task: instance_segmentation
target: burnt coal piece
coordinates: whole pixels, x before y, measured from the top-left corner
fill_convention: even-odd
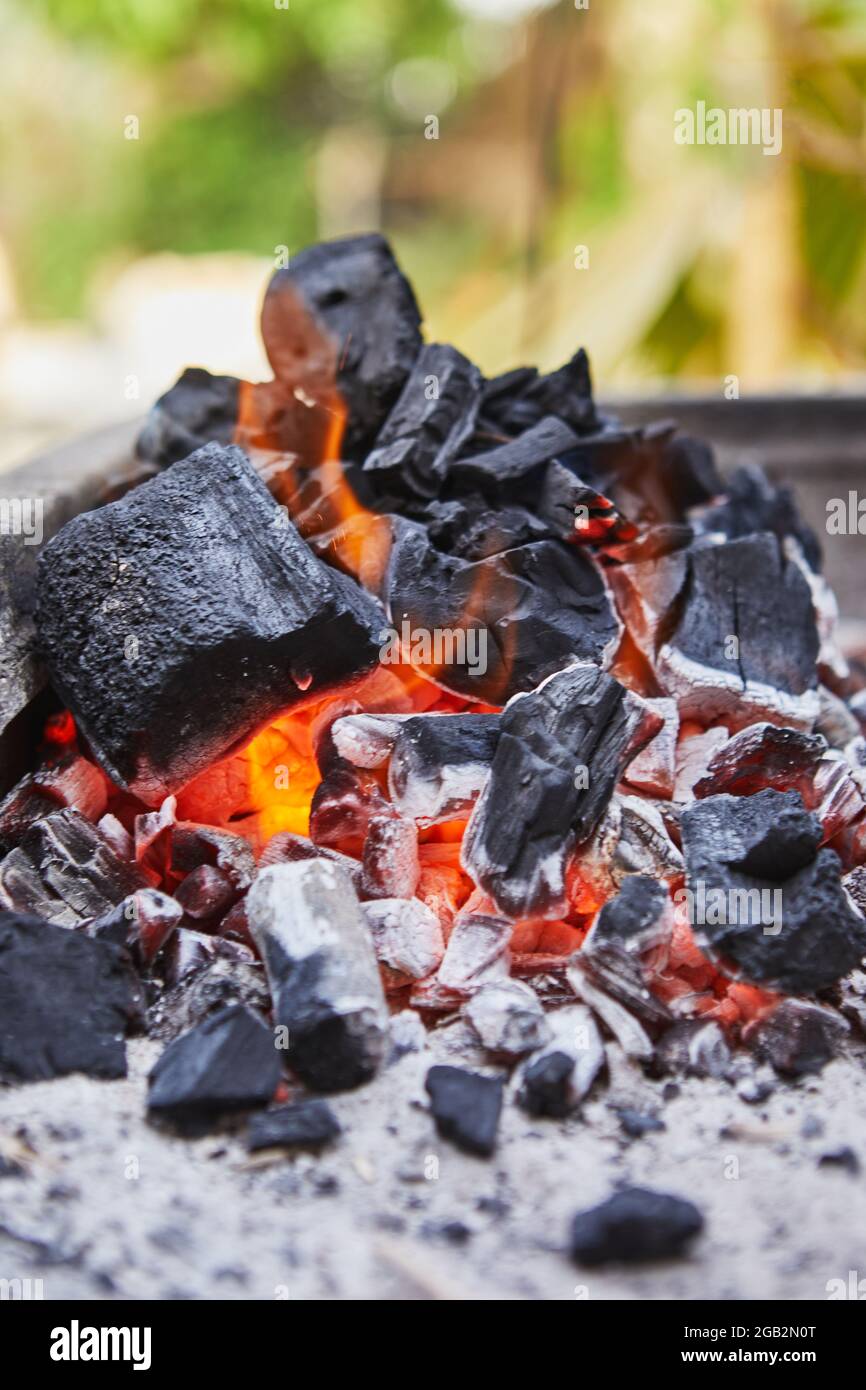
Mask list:
[[[375,663],[383,617],[376,603],[349,579],[318,562],[275,503],[240,450],[209,445],[113,504],[72,520],[41,555],[38,624],[40,640],[55,686],[71,708],[82,733],[110,777],[154,807],[278,713],[302,699],[314,698]]]
[[[639,1263],[679,1257],[703,1228],[704,1220],[699,1210],[691,1201],[668,1194],[631,1186],[616,1192],[604,1202],[575,1216],[570,1231],[570,1252],[573,1260],[582,1266],[595,1267],[610,1263]]]
[[[483,424],[497,433],[516,435],[535,425],[546,416],[558,416],[578,432],[585,433],[596,429],[599,423],[592,397],[592,384],[588,357],[584,349],[580,347],[568,362],[554,372],[542,375],[533,367],[525,367],[507,372],[485,383],[482,411]]]
[[[415,494],[425,499],[436,496],[444,483],[452,461],[474,429],[481,396],[482,378],[478,368],[453,347],[431,343],[422,349],[398,399],[363,466],[378,491],[398,495]]]
[[[86,935],[15,914],[0,912],[0,1082],[45,1080],[77,1071],[103,1080],[126,1076],[125,1032],[141,1020],[141,998],[125,950],[111,943],[92,940]]]
[[[565,866],[573,846],[586,840],[602,817],[629,756],[659,728],[659,719],[615,680],[590,664],[578,664],[549,678],[534,693],[513,698],[501,715],[500,734],[489,777],[471,815],[462,846],[462,864],[475,883],[493,898],[499,909],[514,919],[533,916],[558,917],[566,911]]]
[[[426,671],[444,689],[499,705],[519,691],[530,691],[545,677],[576,659],[606,664],[619,640],[620,628],[599,570],[580,552],[557,541],[541,541],[501,553],[473,564],[441,553],[432,546],[423,528],[406,522],[398,530],[391,553],[387,579],[389,611],[406,660]]]
[[[383,1059],[387,1043],[387,1009],[373,944],[351,883],[338,867],[322,859],[272,866],[260,872],[246,899],[249,925],[266,966],[273,998],[275,1023],[287,1029],[286,1061],[309,1086],[322,1092],[348,1089],[371,1079]]]
[[[548,1017],[552,1036],[546,1044],[528,1058],[520,1074],[518,1097],[521,1105],[531,1115],[540,1117],[563,1118],[573,1112],[586,1096],[605,1065],[605,1051],[601,1036],[591,1010],[583,1005],[575,1004],[557,1010]]]
[[[150,412],[135,448],[139,457],[162,468],[187,457],[205,444],[213,442],[225,445],[232,443],[238,415],[239,379],[228,376],[216,376],[201,368],[187,368],[172,387],[157,400]]]
[[[281,1077],[280,1061],[273,1034],[257,1016],[241,1005],[233,1005],[213,1015],[168,1045],[149,1075],[148,1118],[167,1122],[183,1132],[193,1134],[203,1132],[224,1118],[267,1104],[272,1098]]]
[[[0,906],[35,915],[47,921],[70,927],[103,915],[145,884],[145,880],[134,866],[119,859],[103,835],[75,809],[69,808],[48,814],[25,832],[18,847],[10,852],[0,864]]]
[[[818,765],[827,749],[827,743],[823,736],[762,722],[748,726],[725,743],[709,760],[706,774],[694,782],[693,793],[698,799],[717,794],[749,795],[764,789],[797,790],[805,797],[810,790]]]
[[[702,948],[727,974],[741,974],[750,982],[798,995],[826,988],[855,968],[866,952],[866,923],[843,888],[839,857],[830,849],[818,850],[823,831],[817,818],[805,810],[799,794],[768,789],[747,797],[720,795],[698,801],[684,809],[681,824],[691,925]]]
[[[435,1065],[428,1071],[425,1086],[431,1102],[431,1111],[439,1134],[465,1153],[483,1157],[490,1157],[495,1149],[503,1098],[503,1080],[447,1065]]]
[[[799,567],[786,559],[775,536],[765,533],[718,545],[694,545],[688,553],[682,604],[670,634],[657,653],[657,674],[665,692],[678,700],[680,714],[706,722],[721,718],[738,729],[761,718],[810,730],[818,712],[816,663],[819,644],[811,591]]]
[[[421,318],[412,288],[402,273],[385,238],[374,234],[326,242],[308,248],[293,256],[289,267],[276,271],[269,285],[262,310],[262,336],[275,376],[294,388],[307,364],[297,359],[299,306],[311,314],[333,344],[337,386],[349,412],[345,442],[350,457],[359,457],[369,450],[396,401],[422,347]]]
[[[431,714],[411,717],[401,722],[392,747],[388,777],[389,790],[392,801],[402,815],[413,819],[424,826],[455,818],[470,810],[490,770],[499,736],[499,717],[495,715],[444,715]]]
[[[255,1115],[251,1119],[247,1135],[247,1149],[251,1152],[277,1147],[282,1148],[319,1150],[336,1139],[341,1134],[341,1126],[329,1105],[322,1100],[314,1099],[274,1108]]]

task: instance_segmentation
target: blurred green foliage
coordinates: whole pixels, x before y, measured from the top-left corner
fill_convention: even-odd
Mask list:
[[[0,210],[0,234],[10,249],[23,308],[31,316],[77,315],[86,309],[89,284],[101,267],[149,252],[249,251],[267,258],[279,242],[296,248],[323,231],[322,153],[334,133],[360,131],[375,148],[377,205],[441,330],[494,357],[519,342],[540,358],[566,342],[569,322],[603,326],[605,361],[670,375],[724,373],[745,344],[772,374],[803,364],[827,372],[866,364],[866,0],[665,0],[593,0],[583,14],[568,0],[487,7],[486,22],[468,13],[470,0],[287,0],[169,0],[0,0],[0,63],[51,53],[51,73],[70,74],[62,92],[0,82],[0,172],[10,193]],[[785,155],[776,162],[744,148],[675,149],[669,130],[672,110],[702,99],[724,107],[756,104],[785,107]],[[419,60],[452,83],[440,105],[425,107]],[[592,243],[594,282],[570,274],[574,243]],[[445,130],[440,145],[424,144],[426,110],[439,112]],[[124,141],[121,124],[129,111],[141,113],[141,140]],[[401,96],[391,84],[402,70]]]

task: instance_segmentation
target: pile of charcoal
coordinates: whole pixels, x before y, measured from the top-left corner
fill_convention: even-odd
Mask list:
[[[585,352],[548,375],[526,367],[489,380],[454,347],[423,343],[415,296],[380,236],[316,245],[272,277],[261,322],[274,380],[256,385],[190,368],[152,409],[138,446],[151,476],[116,501],[71,520],[42,551],[36,622],[56,702],[36,765],[0,803],[0,1081],[43,1079],[74,1071],[107,1078],[125,1074],[125,1034],[144,1030],[167,1044],[150,1078],[149,1114],[190,1133],[255,1110],[250,1146],[322,1145],[337,1131],[323,1095],[370,1082],[410,1031],[462,1017],[489,1067],[433,1066],[426,1085],[439,1131],[473,1154],[493,1152],[506,1080],[530,1115],[564,1118],[603,1080],[607,1046],[650,1073],[739,1077],[737,1056],[757,1056],[788,1078],[819,1069],[866,1025],[866,672],[849,666],[834,642],[834,599],[821,575],[819,547],[788,493],[749,467],[722,481],[707,447],[666,423],[629,429],[595,407]]]

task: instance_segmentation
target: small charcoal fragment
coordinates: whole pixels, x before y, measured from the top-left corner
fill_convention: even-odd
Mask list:
[[[799,791],[805,797],[827,744],[823,737],[761,721],[743,729],[722,745],[709,759],[705,775],[699,777],[693,786],[694,797],[700,798],[723,793],[745,796],[767,788]]]
[[[172,387],[158,399],[150,411],[136,446],[138,456],[162,468],[187,457],[205,444],[213,442],[226,446],[232,442],[238,416],[239,380],[229,376],[215,376],[201,368],[187,368]]]
[[[494,1152],[503,1098],[503,1082],[500,1078],[484,1076],[458,1067],[438,1065],[428,1070],[425,1086],[431,1101],[431,1109],[439,1134],[464,1152],[488,1158]]]
[[[690,922],[701,947],[727,973],[741,972],[748,981],[801,996],[827,987],[856,967],[866,952],[866,921],[855,909],[841,882],[841,865],[833,850],[816,851],[823,834],[817,818],[805,811],[798,793],[766,790],[748,797],[714,796],[686,807],[681,824],[687,871],[687,905]]]
[[[647,699],[649,707],[662,718],[663,724],[660,730],[630,762],[624,773],[627,783],[650,796],[670,799],[674,794],[677,744],[679,733],[679,715],[674,699]]]
[[[438,982],[447,989],[459,992],[470,992],[487,982],[508,977],[510,962],[509,944],[513,933],[513,923],[503,918],[463,908],[454,919],[444,957],[437,976]]]
[[[512,698],[501,715],[500,735],[488,780],[472,812],[460,852],[464,868],[505,914],[515,918],[563,916],[565,909],[565,865],[572,848],[589,837],[604,812],[628,758],[658,727],[658,720],[620,684],[591,664],[580,664],[548,678],[533,694]]]
[[[731,1056],[724,1034],[718,1023],[712,1020],[688,1019],[674,1022],[658,1040],[653,1066],[654,1074],[661,1076],[671,1075],[723,1077],[730,1066]]]
[[[236,891],[243,892],[249,888],[256,871],[255,858],[249,844],[242,836],[212,826],[180,821],[171,830],[171,866],[173,874],[185,876],[202,866],[212,866],[226,876]]]
[[[852,1176],[858,1176],[861,1168],[860,1162],[856,1152],[848,1145],[826,1151],[819,1156],[818,1167],[828,1167],[841,1168]]]
[[[0,912],[0,1078],[5,1082],[45,1080],[78,1071],[104,1080],[126,1076],[124,1035],[131,1024],[140,1021],[141,1002],[125,950],[111,943],[92,940],[86,935],[10,913]]]
[[[669,942],[673,924],[673,909],[669,895],[664,886],[654,879],[636,874],[625,878],[617,896],[607,901],[598,912],[585,939],[584,948],[591,951],[599,946],[620,947],[628,954],[638,954]]]
[[[8,850],[18,845],[26,831],[38,820],[64,807],[73,808],[91,823],[96,823],[107,809],[107,784],[104,775],[95,765],[83,757],[73,754],[48,763],[33,774],[27,774],[8,794],[0,804],[0,850]]]
[[[419,310],[411,287],[401,272],[386,240],[377,233],[321,243],[292,256],[290,267],[276,271],[268,288],[262,312],[262,337],[276,377],[296,387],[317,363],[298,360],[299,314],[311,312],[332,343],[337,387],[350,412],[345,443],[352,455],[369,449],[400,393],[422,346]]]
[[[156,889],[146,887],[131,895],[110,912],[87,925],[88,935],[96,939],[111,941],[130,950],[137,964],[149,967],[170,936],[179,926],[185,916],[181,904],[172,897]]]
[[[339,763],[331,767],[316,789],[312,800],[310,814],[310,835],[315,847],[330,848],[360,857],[363,852],[371,820],[375,817],[394,813],[372,773]]]
[[[516,1059],[535,1051],[547,1042],[549,1030],[538,996],[532,988],[519,980],[509,979],[482,985],[472,996],[464,1008],[464,1014],[486,1050],[505,1059]]]
[[[383,1059],[387,1043],[387,1008],[372,941],[351,883],[337,866],[322,860],[272,866],[260,872],[247,897],[247,919],[266,966],[272,990],[275,1023],[287,1030],[286,1061],[309,1086],[322,1091],[348,1089],[370,1079]]]
[[[369,821],[362,859],[362,892],[366,898],[411,898],[414,894],[420,878],[420,863],[418,853],[418,833],[414,822],[389,814],[372,817]]]
[[[408,492],[428,499],[438,493],[460,448],[473,432],[481,396],[481,374],[473,364],[453,347],[430,343],[422,348],[398,399],[378,435],[374,448],[364,462],[364,469],[379,490],[399,497]],[[436,390],[431,392],[431,381],[436,383]]]
[[[670,1022],[670,1011],[649,989],[639,960],[617,943],[605,943],[597,939],[589,948],[585,946],[570,958],[566,974],[569,982],[576,993],[599,1012],[599,1002],[602,996],[610,1003],[615,1002],[644,1023],[657,1028]]]
[[[677,1257],[685,1253],[686,1247],[703,1229],[704,1221],[699,1209],[690,1201],[675,1196],[636,1187],[622,1189],[594,1208],[580,1212],[573,1220],[570,1235],[571,1258],[580,1265],[595,1267],[610,1263],[637,1263]]]
[[[666,1126],[663,1120],[655,1115],[638,1111],[624,1106],[617,1111],[623,1131],[629,1138],[636,1139],[642,1138],[647,1134],[665,1131]]]
[[[557,1010],[547,1017],[552,1036],[545,1046],[528,1058],[520,1074],[519,1097],[521,1104],[531,1115],[562,1118],[573,1112],[588,1093],[605,1064],[605,1052],[600,1033],[590,1010],[582,1005],[571,1005]]]
[[[499,733],[499,717],[495,715],[430,715],[411,717],[401,724],[393,745],[389,769],[389,790],[393,803],[402,814],[425,826],[457,817],[469,811],[482,787],[492,764]]]
[[[355,767],[366,769],[375,769],[387,763],[402,725],[409,716],[359,713],[339,717],[331,727],[332,740],[337,754]]]
[[[251,1119],[247,1134],[247,1147],[250,1152],[275,1147],[318,1150],[336,1139],[341,1132],[341,1127],[330,1106],[325,1101],[313,1099],[279,1107],[256,1114]]]
[[[323,859],[336,865],[347,874],[357,893],[361,893],[362,865],[348,855],[322,845],[316,844],[302,836],[289,832],[280,832],[271,838],[261,856],[259,863],[261,869],[277,864]]]
[[[375,601],[348,578],[319,562],[275,503],[241,450],[210,444],[115,502],[71,520],[40,555],[39,635],[55,687],[63,694],[92,750],[112,779],[154,807],[274,716],[298,701],[314,699],[375,664],[384,617]],[[292,674],[306,673],[298,685]]]
[[[645,1029],[631,1011],[597,982],[587,960],[582,959],[581,953],[577,952],[569,960],[565,975],[575,995],[589,1007],[613,1034],[626,1056],[642,1062],[649,1062],[654,1054],[653,1044]],[[658,1005],[659,1014],[654,1014],[654,1021],[658,1023],[660,1014],[664,1017],[662,1005]],[[644,1002],[650,1005],[649,991],[645,991]]]
[[[0,906],[31,914],[64,926],[74,926],[89,919],[102,916],[129,895],[145,885],[145,879],[134,867],[119,860],[101,833],[74,809],[56,811],[37,822],[25,832],[18,847],[10,852],[0,864]]]
[[[280,1057],[272,1031],[244,1006],[226,1007],[168,1045],[149,1075],[148,1117],[166,1121],[187,1132],[199,1132],[208,1128],[221,1118],[266,1105],[272,1098],[281,1076]]]
[[[797,1077],[821,1071],[826,1064],[839,1054],[850,1033],[850,1027],[836,1011],[799,999],[785,999],[769,1014],[746,1027],[743,1038],[761,1060],[768,1061],[781,1076]]]
[[[235,900],[237,893],[229,877],[215,866],[202,864],[183,879],[175,891],[176,900],[193,921],[206,921],[222,917]]]
[[[442,930],[439,920],[429,907],[417,899],[391,898],[367,902],[362,905],[363,915],[371,933],[377,957],[383,969],[386,989],[399,989],[414,980],[423,979],[434,972],[441,963],[445,948]]]
[[[240,963],[252,962],[255,958],[253,950],[235,941],[193,930],[187,927],[179,927],[169,937],[162,959],[166,983],[173,987],[189,976],[201,970],[217,959]]]

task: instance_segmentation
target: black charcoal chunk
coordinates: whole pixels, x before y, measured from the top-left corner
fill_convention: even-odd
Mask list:
[[[233,439],[238,416],[239,380],[230,376],[216,376],[201,368],[187,368],[172,387],[157,400],[150,412],[137,442],[136,449],[139,457],[162,468],[185,458],[207,443],[230,444]]]
[[[398,399],[377,437],[375,447],[364,462],[364,470],[379,491],[399,496],[409,493],[425,498],[435,497],[447,477],[451,462],[474,429],[481,395],[481,374],[473,364],[452,346],[430,344],[422,348]]]
[[[330,1106],[322,1100],[314,1099],[282,1106],[256,1114],[251,1119],[247,1135],[247,1149],[252,1152],[275,1147],[318,1150],[335,1140],[341,1132],[341,1127]]]
[[[295,254],[288,268],[276,271],[267,290],[262,316],[262,336],[276,377],[292,380],[298,365],[286,351],[296,336],[295,326],[299,304],[312,314],[333,342],[339,390],[350,411],[345,442],[352,456],[370,447],[395,402],[422,347],[419,310],[411,287],[401,272],[388,243],[381,235],[373,234],[320,243]]]
[[[477,490],[497,501],[516,496],[522,485],[538,480],[546,464],[577,446],[578,438],[565,422],[555,417],[546,417],[514,439],[487,452],[455,461],[450,471],[450,481],[454,487],[464,492]]]
[[[840,860],[831,849],[817,850],[822,834],[819,821],[804,809],[798,793],[769,790],[747,797],[717,796],[693,803],[684,809],[681,825],[686,864],[689,918],[702,949],[728,974],[741,975],[750,982],[798,995],[826,988],[852,970],[866,954],[866,921],[855,909],[842,884]]]
[[[253,950],[241,943],[185,927],[179,927],[170,936],[161,958],[166,984],[173,988],[218,960],[223,960],[233,963],[252,963],[255,958]]]
[[[839,1054],[850,1032],[849,1024],[835,1011],[801,999],[785,999],[769,1014],[756,1021],[745,1030],[744,1039],[760,1059],[770,1063],[779,1075],[793,1078],[818,1072]]]
[[[752,465],[738,468],[725,483],[725,496],[700,514],[697,524],[702,531],[723,533],[728,539],[737,539],[762,532],[773,532],[781,542],[790,535],[799,542],[806,560],[812,570],[818,572],[821,567],[821,549],[815,532],[802,521],[791,487],[772,485],[761,468]]]
[[[266,1105],[272,1098],[281,1077],[280,1057],[273,1034],[260,1019],[242,1005],[235,1005],[216,1013],[168,1045],[149,1074],[148,1117],[168,1122],[183,1131],[191,1133],[204,1131],[223,1118]]]
[[[681,819],[684,851],[689,875],[699,875],[705,870],[708,874],[717,863],[744,873],[781,882],[814,861],[823,837],[822,828],[816,816],[806,810],[798,792],[766,789],[747,797],[715,796],[685,807]]]
[[[45,1080],[78,1071],[104,1080],[126,1076],[124,1032],[141,1018],[141,1001],[125,950],[110,943],[92,940],[87,935],[10,913],[0,912],[0,1082]]]
[[[572,1259],[581,1266],[596,1267],[611,1263],[639,1263],[678,1257],[685,1253],[687,1246],[703,1230],[704,1222],[701,1212],[691,1201],[668,1194],[631,1186],[618,1191],[604,1202],[575,1216],[570,1231],[570,1251]]]
[[[372,940],[349,878],[335,865],[324,859],[272,866],[260,872],[247,897],[247,915],[251,931],[266,965],[273,998],[275,1023],[286,1029],[286,1061],[310,1087],[324,1092],[348,1089],[369,1080],[382,1062],[387,1044],[387,1008]]]
[[[417,517],[425,526],[429,540],[439,549],[467,561],[479,561],[532,542],[551,538],[551,527],[525,505],[492,506],[479,494],[473,493],[465,497],[429,503]],[[405,508],[406,512],[416,516],[416,508]]]
[[[314,699],[375,663],[383,619],[377,604],[345,576],[327,568],[309,551],[239,449],[209,445],[115,503],[72,520],[45,550],[40,561],[39,637],[55,683],[98,759],[112,778],[149,805],[157,805],[279,712],[302,699]]]
[[[721,717],[740,728],[771,712],[771,721],[810,729],[818,711],[816,663],[819,643],[811,592],[803,573],[793,562],[786,559],[775,536],[766,533],[718,545],[694,545],[688,553],[688,571],[679,612],[669,636],[657,653],[657,673],[664,692],[677,697],[681,715],[691,715],[705,724]]]
[[[473,564],[439,552],[430,544],[422,528],[406,524],[391,551],[387,584],[391,621],[416,667],[426,670],[437,683],[461,695],[500,704],[518,691],[533,689],[545,677],[576,659],[605,664],[614,651],[621,630],[599,571],[580,551],[555,541],[539,541]]]
[[[391,799],[402,815],[412,818],[425,826],[460,816],[471,808],[489,772],[499,735],[499,717],[495,715],[431,715],[412,716],[401,723],[392,747],[388,780]]]
[[[513,697],[501,715],[500,734],[489,777],[473,810],[462,845],[462,864],[473,879],[509,917],[556,916],[565,911],[565,864],[572,849],[591,834],[605,810],[628,758],[658,725],[645,726],[645,708],[615,680],[592,665],[582,663],[554,675],[531,694]]]
[[[431,1101],[431,1110],[439,1134],[464,1152],[487,1158],[494,1153],[503,1098],[503,1082],[501,1078],[484,1076],[458,1067],[437,1064],[428,1071],[425,1086]]]
[[[0,906],[31,914],[63,926],[75,926],[87,920],[103,916],[130,894],[145,886],[145,882],[135,867],[120,860],[101,833],[76,810],[68,808],[46,816],[25,832],[18,847],[10,852],[0,864]]]
[[[507,435],[517,434],[530,427],[546,416],[556,415],[578,432],[595,430],[599,423],[592,397],[592,387],[588,357],[581,347],[568,362],[554,372],[540,376],[536,368],[517,368],[485,383],[483,413],[484,421]]]

